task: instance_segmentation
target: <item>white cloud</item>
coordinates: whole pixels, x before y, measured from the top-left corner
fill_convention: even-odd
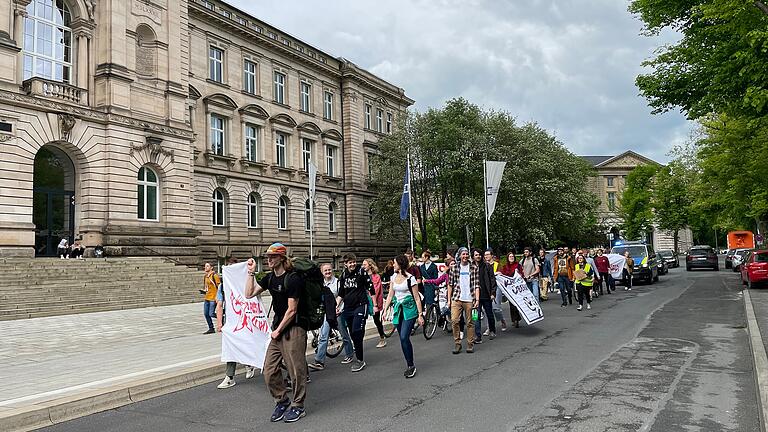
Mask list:
[[[392,0],[388,2],[343,0],[319,3],[308,0],[283,1],[263,0],[257,3],[244,0],[232,0],[233,4],[328,53],[346,58],[401,87],[416,101],[416,110],[439,106],[452,97],[463,96],[483,107],[508,110],[521,121],[531,120],[552,131],[574,152],[580,154],[617,154],[629,148],[663,162],[671,146],[687,138],[692,125],[676,112],[654,117],[634,84],[635,76],[643,71],[640,63],[651,56],[658,45],[674,41],[677,36],[669,33],[653,39],[640,36],[641,23],[627,12],[627,2],[612,0],[463,0]]]

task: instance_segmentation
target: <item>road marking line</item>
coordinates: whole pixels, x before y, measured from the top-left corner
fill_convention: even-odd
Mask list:
[[[768,357],[758,324],[752,303],[750,294],[748,289],[743,290],[747,320],[747,324],[750,340],[751,349],[755,366],[755,372],[761,408],[761,412],[762,427],[763,431],[768,431]]]

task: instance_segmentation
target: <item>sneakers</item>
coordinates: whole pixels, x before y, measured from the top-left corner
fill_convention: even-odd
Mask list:
[[[495,339],[496,335],[496,333],[494,332],[490,332],[489,337],[491,340]]]
[[[591,308],[591,306],[588,302],[586,309],[587,307],[587,310],[590,310]]]
[[[481,344],[483,343],[482,339],[476,339],[475,342],[475,344]]]
[[[285,414],[289,407],[290,407],[290,403],[288,399],[284,400],[286,401],[278,402],[276,405],[273,413],[270,418],[271,422],[277,422],[282,420],[285,418]]]
[[[245,377],[246,379],[250,379],[254,377],[256,368],[254,367],[246,366],[246,372]]]
[[[359,360],[355,362],[355,364],[351,367],[351,371],[353,372],[357,372],[361,371],[365,368],[366,364],[364,361],[359,361]]]
[[[466,350],[467,351],[465,352],[469,354],[474,353],[474,346],[468,346]]]
[[[626,290],[630,291],[632,290],[632,289],[631,287]]]
[[[386,339],[382,338],[381,337],[377,345],[376,344],[376,348],[382,348],[386,346],[387,344],[387,343]]]
[[[341,364],[348,364],[352,362],[353,361],[353,357],[345,357],[341,362]]]
[[[289,411],[284,415],[284,422],[289,423],[295,422],[297,421],[306,415],[304,408],[295,407],[291,407]]]
[[[489,331],[488,329],[481,334],[484,336],[489,336],[490,334],[490,330]]]
[[[624,289],[626,292],[628,289],[628,287],[625,286]]]
[[[457,354],[461,353],[462,349],[462,345],[460,344],[456,344],[454,350],[452,352],[453,354]]]
[[[502,320],[501,326],[501,330],[502,332],[506,332],[507,330],[507,325],[506,321]]]
[[[577,307],[577,311],[582,311],[582,305],[580,305]]]
[[[325,367],[323,362],[316,361],[313,363],[308,364],[309,369],[317,371],[321,371],[324,370]]]
[[[203,333],[204,335],[207,334],[211,334],[215,333],[215,330],[213,329],[208,329],[207,331]]]
[[[406,379],[414,377],[416,373],[416,369],[415,366],[410,366],[412,367],[408,367],[404,373],[404,375]]]
[[[226,389],[231,387],[235,385],[236,383],[233,378],[231,378],[227,376],[225,376],[225,377],[221,383],[216,387],[219,389]]]

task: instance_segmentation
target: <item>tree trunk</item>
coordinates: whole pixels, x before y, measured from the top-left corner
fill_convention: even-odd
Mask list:
[[[675,229],[674,232],[673,236],[674,244],[674,250],[676,254],[679,250],[679,229]]]
[[[759,8],[764,14],[768,15],[768,5],[767,5],[761,1],[757,0],[755,1],[754,2],[755,6]]]

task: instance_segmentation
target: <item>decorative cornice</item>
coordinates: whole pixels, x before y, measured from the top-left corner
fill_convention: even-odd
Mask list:
[[[5,102],[21,104],[29,108],[51,112],[72,114],[84,120],[88,120],[104,124],[115,123],[126,126],[162,134],[176,136],[191,140],[194,140],[194,134],[190,131],[176,128],[156,123],[136,119],[117,114],[112,114],[94,110],[89,108],[70,105],[8,91],[0,90],[0,102]]]
[[[130,145],[129,155],[133,155],[134,153],[143,151],[147,149],[149,150],[149,160],[152,162],[157,163],[158,157],[160,155],[168,156],[173,163],[174,161],[174,151],[165,149],[161,146],[162,139],[158,137],[153,137],[151,136],[146,138],[146,143],[137,146],[133,144]]]

